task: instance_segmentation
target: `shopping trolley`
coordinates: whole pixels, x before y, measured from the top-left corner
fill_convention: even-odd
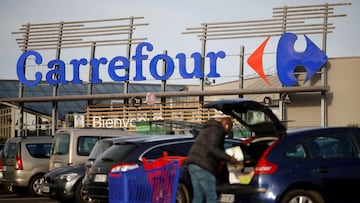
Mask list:
[[[180,166],[186,158],[184,157],[180,157],[168,156],[165,152],[164,156],[152,161],[143,160],[143,165],[135,169],[124,172],[114,172],[109,174],[109,202],[112,203],[175,203],[177,189],[180,173]]]

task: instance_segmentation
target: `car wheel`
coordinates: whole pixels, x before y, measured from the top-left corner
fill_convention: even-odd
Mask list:
[[[43,183],[44,183],[44,180],[43,175],[37,175],[33,177],[30,182],[28,191],[31,196],[41,196],[42,194],[41,188]]]
[[[83,185],[81,181],[80,182],[79,184],[78,182],[75,192],[75,197],[76,203],[93,203],[95,202],[90,196],[83,192]]]
[[[280,203],[324,203],[324,201],[322,197],[318,192],[314,191],[303,190],[295,189],[297,190],[292,190],[286,193],[282,199],[281,199]]]
[[[176,203],[191,203],[190,196],[189,192],[185,184],[180,182],[179,181],[178,188],[176,196]]]

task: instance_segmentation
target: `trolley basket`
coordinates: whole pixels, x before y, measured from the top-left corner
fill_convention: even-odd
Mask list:
[[[141,166],[135,169],[124,172],[116,172],[110,173],[108,181],[109,185],[109,202],[112,203],[175,203],[180,171],[179,165],[179,161],[175,160],[166,162],[156,160],[151,162],[155,167],[148,168],[144,166]]]

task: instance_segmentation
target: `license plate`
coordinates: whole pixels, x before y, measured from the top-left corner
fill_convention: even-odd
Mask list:
[[[54,168],[58,168],[61,167],[61,163],[54,163]]]
[[[43,186],[42,188],[42,192],[45,193],[49,193],[50,191],[50,190],[49,186]]]
[[[103,174],[96,174],[94,180],[96,182],[107,182],[107,175]]]
[[[220,197],[219,202],[224,203],[233,203],[235,200],[235,195],[233,194],[221,194]]]

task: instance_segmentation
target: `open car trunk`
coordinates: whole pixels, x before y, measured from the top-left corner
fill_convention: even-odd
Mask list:
[[[286,131],[286,127],[281,123],[277,117],[272,111],[271,109],[255,101],[240,98],[238,99],[234,99],[222,100],[206,104],[205,107],[210,108],[214,108],[235,119],[251,132],[251,136],[243,141],[243,142],[240,146],[243,159],[243,165],[239,170],[235,171],[230,168],[230,172],[227,164],[223,165],[221,172],[218,176],[219,183],[217,187],[218,192],[226,191],[228,193],[244,193],[248,194],[254,192],[260,192],[254,190],[259,190],[247,186],[251,181],[256,164],[268,147],[276,140],[285,135]]]

